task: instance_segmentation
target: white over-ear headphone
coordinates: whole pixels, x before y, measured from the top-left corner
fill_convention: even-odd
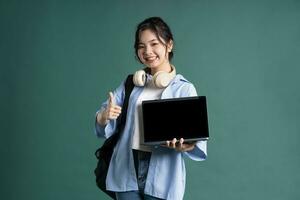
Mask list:
[[[176,71],[175,67],[171,65],[172,71],[169,73],[164,71],[160,71],[156,72],[153,76],[153,81],[155,86],[159,88],[164,88],[168,86],[171,81],[176,75]],[[144,68],[146,69],[136,71],[133,77],[133,81],[136,86],[144,86],[146,82],[146,72],[147,68]]]

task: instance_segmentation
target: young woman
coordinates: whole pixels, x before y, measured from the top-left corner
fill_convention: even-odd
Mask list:
[[[135,73],[133,79],[135,86],[130,97],[128,107],[126,124],[121,137],[115,147],[109,167],[106,183],[107,189],[116,192],[117,199],[122,200],[155,200],[159,199],[174,200],[182,200],[184,195],[186,171],[185,173],[184,155],[194,160],[200,161],[206,159],[206,141],[201,141],[194,143],[185,143],[183,138],[170,138],[164,146],[153,147],[142,145],[143,137],[143,133],[141,127],[141,101],[146,100],[184,97],[197,95],[196,91],[193,85],[181,75],[177,74],[174,66],[170,62],[173,56],[173,36],[167,24],[160,17],[152,17],[146,19],[137,26],[135,37],[135,52],[138,59],[144,66],[146,70],[140,70]],[[95,131],[97,136],[107,138],[114,134],[116,127],[116,120],[122,111],[122,106],[124,98],[124,81],[114,92],[110,92],[108,100],[102,104],[101,108],[96,114],[96,127]]]

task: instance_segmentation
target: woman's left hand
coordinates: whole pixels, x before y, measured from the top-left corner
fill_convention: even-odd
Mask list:
[[[177,151],[184,152],[193,150],[196,144],[196,142],[188,143],[184,143],[184,139],[182,138],[179,140],[178,141],[175,137],[174,139],[170,141],[166,141],[166,144],[162,146],[177,150]]]

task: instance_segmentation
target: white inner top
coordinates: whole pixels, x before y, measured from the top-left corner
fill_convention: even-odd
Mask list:
[[[147,145],[143,145],[144,139],[143,125],[142,112],[142,101],[147,100],[151,100],[160,99],[164,88],[160,89],[155,86],[152,80],[152,76],[147,76],[147,81],[141,94],[138,98],[137,101],[135,111],[134,130],[134,134],[132,144],[132,149],[140,150],[144,151],[151,152],[151,146]]]

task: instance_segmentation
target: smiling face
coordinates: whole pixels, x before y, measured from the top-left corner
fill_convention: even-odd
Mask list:
[[[158,39],[155,33],[148,29],[144,30],[140,34],[137,53],[139,58],[142,63],[151,69],[151,74],[155,74],[158,71],[164,71],[169,72],[172,70],[171,69],[168,56],[169,52],[171,52],[173,45],[172,41],[169,41],[167,44],[162,38]],[[161,42],[159,41],[163,41],[165,44]]]

